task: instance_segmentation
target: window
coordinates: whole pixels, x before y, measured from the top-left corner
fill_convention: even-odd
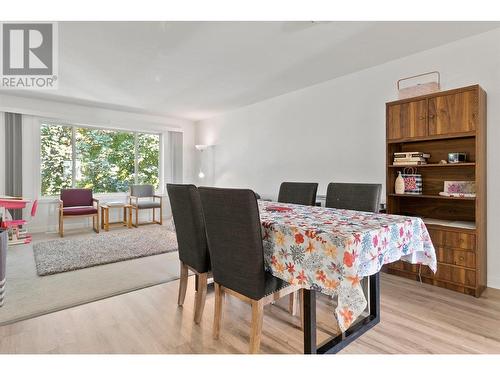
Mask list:
[[[96,193],[127,192],[131,183],[151,184],[158,188],[159,181],[160,135],[64,125],[43,123],[41,127],[41,190],[42,196],[58,195],[62,188],[91,188]]]
[[[159,186],[159,157],[160,141],[158,135],[150,134],[145,134],[137,134],[137,161],[138,165],[137,172],[137,182],[140,184],[150,184],[155,186]]]

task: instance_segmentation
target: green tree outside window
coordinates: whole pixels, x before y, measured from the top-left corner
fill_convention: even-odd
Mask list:
[[[62,188],[91,188],[94,193],[104,193],[125,192],[129,190],[130,184],[138,183],[143,184],[153,184],[155,188],[159,188],[160,135],[70,126],[49,124],[42,124],[41,129],[41,162],[42,195],[57,195]]]
[[[156,187],[159,187],[159,174],[160,142],[159,135],[151,134],[137,134],[138,176],[138,184],[150,184]]]
[[[41,161],[41,187],[42,195],[54,195],[58,194],[62,188],[72,188],[72,127],[59,125],[42,125],[40,130],[41,138],[41,147],[40,151]]]

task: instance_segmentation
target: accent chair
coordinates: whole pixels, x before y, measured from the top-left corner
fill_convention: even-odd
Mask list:
[[[59,234],[62,238],[64,235],[64,219],[71,218],[92,217],[93,225],[93,230],[97,233],[99,233],[99,201],[93,197],[92,190],[90,189],[62,189],[60,194],[59,205]]]
[[[292,285],[280,279],[265,271],[260,215],[256,197],[253,191],[245,189],[228,189],[200,187],[199,191],[205,219],[206,232],[211,262],[215,288],[215,300],[213,334],[214,338],[219,339],[222,317],[223,302],[225,294],[233,296],[251,305],[252,311],[250,341],[250,353],[259,353],[263,320],[264,306],[300,289],[300,287]]]
[[[155,195],[153,185],[130,185],[130,193],[129,202],[132,207],[132,210],[135,210],[135,222],[134,227],[138,228],[139,222],[139,210],[148,210],[152,209],[152,222],[142,224],[150,224],[154,223],[162,225],[162,210],[163,206],[162,201],[162,197],[158,195]],[[159,221],[157,221],[155,215],[156,209],[160,209]]]

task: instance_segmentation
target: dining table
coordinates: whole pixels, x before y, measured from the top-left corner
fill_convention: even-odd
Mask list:
[[[314,206],[309,206],[258,200],[262,231],[265,266],[273,275],[290,283],[302,287],[304,354],[323,354],[336,353],[380,322],[380,270],[386,264],[401,260],[415,264],[427,265],[435,273],[437,268],[436,253],[427,229],[421,218]],[[316,334],[316,293],[322,293],[338,300],[332,315],[336,320],[340,332],[327,338],[324,342],[318,344]],[[362,284],[367,284],[367,291],[366,295]]]

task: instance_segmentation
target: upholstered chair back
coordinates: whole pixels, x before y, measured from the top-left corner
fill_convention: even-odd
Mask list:
[[[379,211],[380,200],[382,185],[378,184],[348,183],[330,183],[327,188],[327,193],[325,206],[333,208],[355,210],[375,213]]]
[[[210,261],[203,214],[199,193],[195,185],[167,184],[167,190],[171,206],[177,237],[179,258],[184,263],[193,268],[200,273],[204,273],[210,271]]]
[[[199,189],[205,220],[208,244],[211,259],[214,281],[241,294],[253,299],[260,299],[266,294],[266,274],[264,266],[263,244],[259,211],[256,197],[253,191],[245,189],[228,189],[201,187]]]
[[[287,182],[283,182],[280,187],[278,198],[278,202],[285,203],[290,203],[304,205],[315,206],[318,183]]]
[[[153,185],[131,185],[130,188],[130,195],[133,196],[140,198],[149,197],[153,197],[154,193],[154,189]]]
[[[60,198],[63,202],[63,207],[88,206],[92,206],[93,204],[92,199],[93,197],[91,189],[62,189],[60,194]]]

